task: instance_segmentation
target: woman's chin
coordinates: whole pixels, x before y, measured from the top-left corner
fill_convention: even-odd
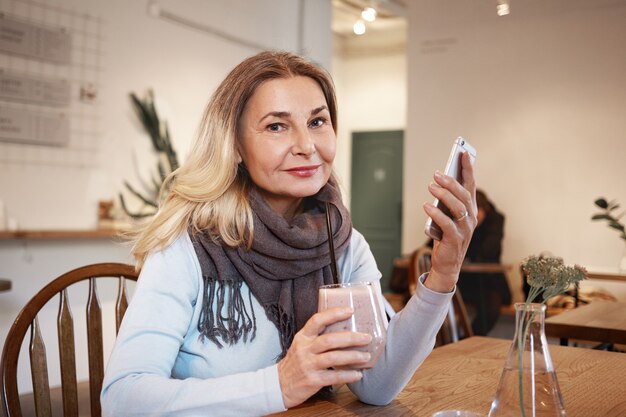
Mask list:
[[[302,198],[307,197],[314,195],[320,191],[323,186],[327,183],[328,179],[318,178],[313,178],[301,179],[297,181],[291,183],[286,193],[294,197]]]

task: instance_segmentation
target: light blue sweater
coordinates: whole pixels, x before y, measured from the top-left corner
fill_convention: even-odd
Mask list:
[[[189,236],[185,233],[166,249],[151,254],[145,262],[135,292],[124,319],[108,364],[101,397],[103,412],[106,417],[121,416],[257,416],[283,411],[284,407],[275,360],[281,351],[277,328],[266,318],[262,307],[253,296],[252,305],[256,315],[257,331],[254,340],[220,348],[210,341],[201,342],[197,328],[203,295],[203,284],[200,266]],[[431,291],[422,285],[423,276],[415,294],[404,309],[388,323],[386,348],[374,369],[364,371],[363,379],[348,386],[365,403],[382,405],[391,401],[403,388],[433,347],[436,334],[442,323],[452,294],[442,294]],[[353,230],[350,244],[337,262],[343,282],[371,281],[380,289],[380,274],[368,245],[361,234]],[[242,286],[242,298],[248,302],[248,287]]]

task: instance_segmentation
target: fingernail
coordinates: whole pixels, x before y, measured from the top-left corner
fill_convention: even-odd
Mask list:
[[[364,361],[369,361],[371,358],[371,354],[367,352],[364,352],[362,355],[363,362]]]
[[[434,174],[435,177],[439,179],[444,177],[443,176],[442,173],[438,170],[436,170]]]
[[[433,182],[432,181],[429,185],[429,186],[431,189],[442,188],[441,186]]]

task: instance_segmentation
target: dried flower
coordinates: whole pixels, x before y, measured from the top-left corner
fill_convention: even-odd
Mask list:
[[[531,288],[527,298],[526,303],[532,303],[540,295],[542,295],[542,304],[552,297],[564,293],[571,284],[577,285],[581,280],[586,278],[587,272],[585,268],[579,265],[567,266],[563,263],[563,259],[559,257],[549,257],[543,258],[535,256],[530,256],[522,262],[522,267],[527,278],[527,281]]]

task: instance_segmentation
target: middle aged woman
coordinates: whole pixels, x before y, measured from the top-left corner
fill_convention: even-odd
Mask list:
[[[344,206],[332,170],[336,149],[337,112],[333,83],[326,71],[298,56],[283,52],[264,52],[245,60],[233,69],[212,95],[197,139],[187,160],[168,180],[169,191],[155,218],[138,230],[133,252],[142,273],[109,362],[101,396],[105,416],[220,416],[265,415],[296,406],[326,386],[345,383],[362,402],[385,405],[400,392],[433,347],[435,336],[444,319],[476,221],[475,184],[468,156],[462,157],[463,183],[436,172],[428,190],[449,207],[456,221],[427,202],[423,209],[443,229],[443,239],[434,246],[431,271],[420,278],[417,290],[404,309],[388,322],[386,348],[375,367],[364,371],[332,368],[367,363],[370,354],[349,348],[369,344],[370,335],[349,332],[322,334],[326,326],[350,317],[352,310],[337,308],[316,313],[318,287],[332,282],[324,207],[329,202],[338,267],[343,282],[373,281],[381,304],[380,275],[370,250],[362,235],[352,228],[349,212]]]

